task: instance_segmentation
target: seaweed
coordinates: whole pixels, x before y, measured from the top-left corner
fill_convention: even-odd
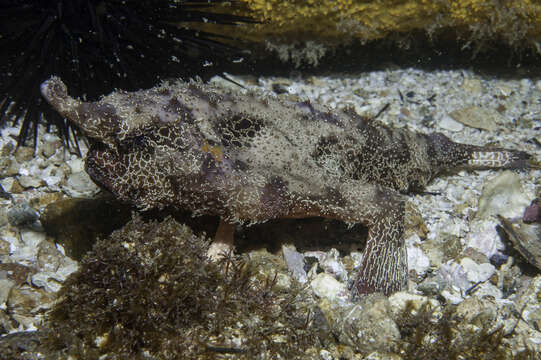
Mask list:
[[[195,236],[187,227],[170,218],[160,222],[144,222],[140,217],[136,217],[122,229],[116,231],[108,238],[98,240],[93,250],[84,257],[79,270],[68,279],[61,290],[60,299],[49,315],[43,346],[49,359],[73,356],[79,359],[141,359],[145,358],[170,359],[214,359],[218,356],[225,358],[252,359],[256,357],[293,359],[310,358],[320,346],[325,335],[314,326],[312,306],[313,302],[302,293],[300,284],[293,283],[291,289],[279,289],[276,285],[276,276],[256,277],[254,265],[246,257],[228,256],[218,263],[208,261],[205,254],[210,243],[204,238]]]

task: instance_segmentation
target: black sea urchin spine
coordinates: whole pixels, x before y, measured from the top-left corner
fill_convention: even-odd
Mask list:
[[[38,124],[44,116],[48,125],[55,124],[68,145],[70,128],[40,97],[39,85],[53,74],[61,76],[69,85],[75,95],[91,99],[117,88],[132,90],[149,87],[163,78],[200,75],[204,61],[213,61],[231,52],[232,48],[221,43],[224,38],[219,35],[187,28],[188,23],[207,22],[229,25],[249,21],[249,19],[222,13],[209,12],[210,8],[225,1],[139,0],[1,0],[0,8],[0,124],[11,120],[13,125],[22,122],[17,143],[22,144],[32,135],[36,144]]]

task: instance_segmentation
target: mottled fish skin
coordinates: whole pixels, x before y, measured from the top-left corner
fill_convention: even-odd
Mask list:
[[[293,102],[249,92],[245,93],[222,89],[197,82],[172,82],[147,90],[135,92],[115,92],[94,103],[88,103],[69,97],[65,86],[59,78],[53,77],[42,84],[42,94],[55,109],[83,130],[93,143],[86,160],[86,170],[94,181],[123,200],[137,205],[141,210],[169,207],[189,209],[195,214],[214,214],[231,223],[255,223],[277,218],[297,218],[317,216],[338,219],[348,223],[362,223],[369,228],[368,240],[353,294],[380,292],[387,294],[403,289],[407,281],[407,260],[404,238],[405,202],[402,193],[422,190],[436,175],[454,168],[527,168],[529,156],[521,151],[482,147],[455,143],[440,133],[425,135],[375,124],[365,120],[350,110],[334,110],[309,102]]]

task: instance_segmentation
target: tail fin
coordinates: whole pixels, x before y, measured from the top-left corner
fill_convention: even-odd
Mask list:
[[[531,156],[527,153],[522,151],[497,148],[473,147],[471,154],[464,165],[470,169],[488,169],[492,168],[513,169],[520,169],[532,167]]]

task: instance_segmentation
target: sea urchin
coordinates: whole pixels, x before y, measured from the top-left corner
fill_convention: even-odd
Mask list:
[[[91,99],[117,88],[132,90],[149,87],[163,78],[201,75],[204,62],[213,62],[232,53],[233,48],[220,42],[224,38],[219,35],[187,28],[188,23],[207,22],[229,25],[251,21],[247,18],[223,13],[210,12],[211,8],[224,0],[198,0],[192,1],[168,0],[3,0],[0,4],[0,97],[0,125],[11,120],[14,125],[21,122],[18,144],[23,144],[32,135],[36,145],[38,124],[45,117],[48,129],[51,124],[55,125],[68,146],[72,130],[41,98],[38,85],[53,74],[59,75],[68,82],[75,96]]]

